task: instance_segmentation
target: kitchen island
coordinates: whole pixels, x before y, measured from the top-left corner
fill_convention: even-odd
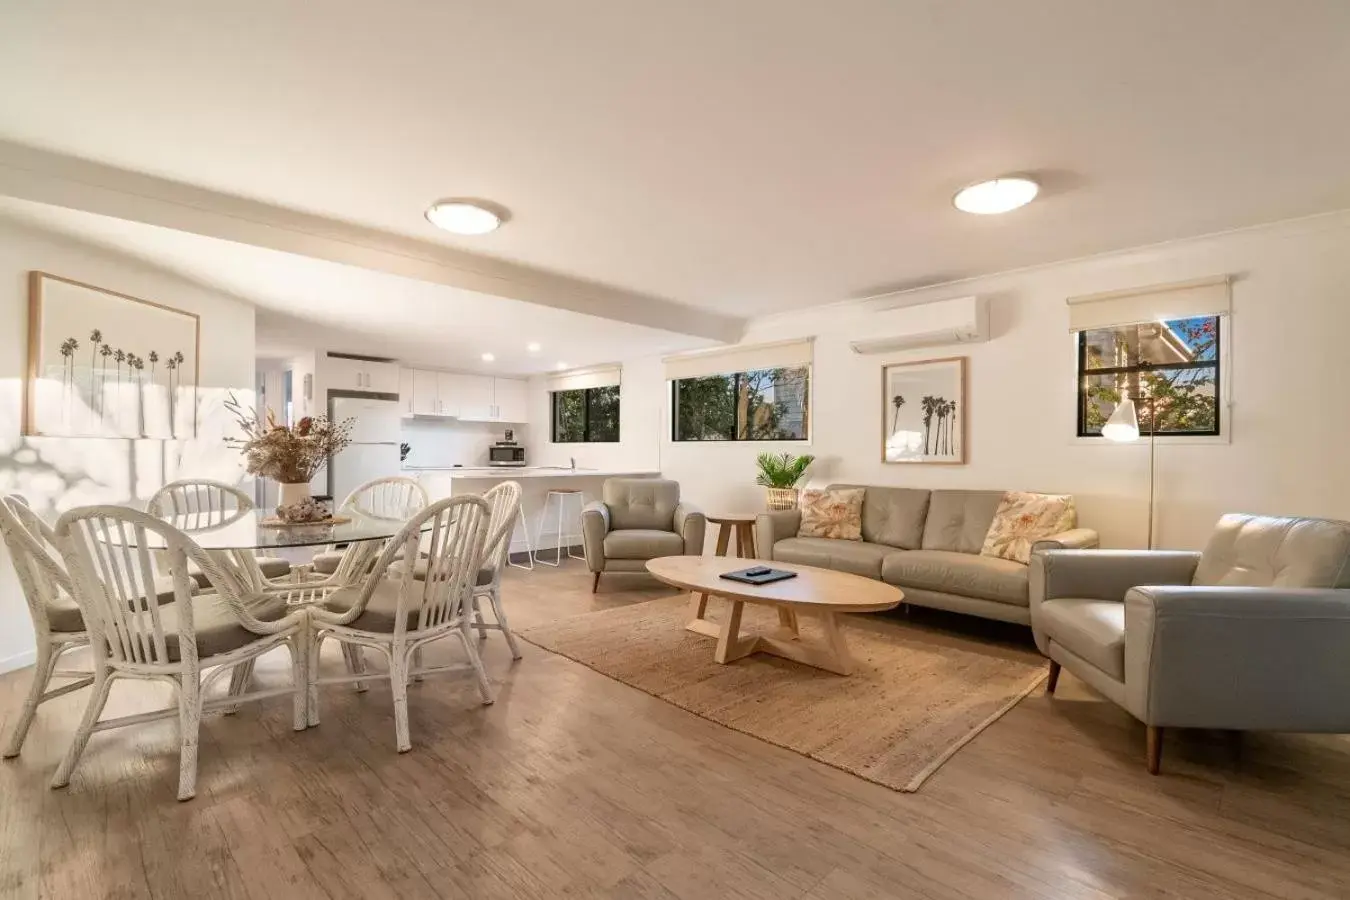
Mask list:
[[[599,499],[604,480],[615,477],[659,477],[661,472],[654,470],[620,470],[561,467],[427,467],[405,466],[404,474],[418,479],[433,501],[456,495],[479,494],[504,481],[516,481],[522,485],[522,509],[529,532],[518,522],[512,538],[511,554],[521,557],[531,549],[553,549],[559,545],[556,512],[551,512],[541,526],[540,519],[548,491],[558,489],[581,491],[583,504]],[[578,509],[568,500],[567,518],[562,529],[572,545],[580,545],[581,531]]]

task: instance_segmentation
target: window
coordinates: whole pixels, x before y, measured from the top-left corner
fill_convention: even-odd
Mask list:
[[[1078,363],[1079,393],[1077,434],[1081,437],[1098,435],[1118,403],[1127,396],[1137,399],[1140,431],[1146,434],[1155,426],[1157,435],[1220,435],[1220,316],[1194,317],[1078,331]],[[1157,424],[1150,422],[1151,407]]]
[[[758,369],[730,374],[718,374],[674,380],[672,384],[673,436],[674,441],[760,441],[808,439],[809,403],[809,366]]]
[[[552,417],[552,441],[556,443],[619,442],[620,389],[618,385],[600,387],[555,391],[551,392]]]

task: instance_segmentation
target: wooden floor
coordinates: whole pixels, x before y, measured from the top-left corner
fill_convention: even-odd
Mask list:
[[[69,788],[52,792],[46,785],[79,715],[83,692],[43,706],[22,758],[0,764],[0,897],[503,898],[805,898],[1350,897],[1350,742],[1345,738],[1168,732],[1163,777],[1144,773],[1142,727],[1065,672],[1055,699],[1035,693],[961,752],[915,795],[899,794],[703,720],[531,645],[514,665],[494,635],[485,656],[501,695],[495,706],[481,707],[468,680],[447,675],[413,688],[410,700],[413,752],[396,754],[390,699],[378,686],[361,696],[341,686],[323,690],[323,725],[292,733],[288,699],[264,701],[203,725],[197,799],[175,802],[176,756],[173,723],[96,734]],[[506,603],[518,626],[672,593],[639,576],[608,576],[596,598],[580,562],[556,570],[510,571]],[[1026,631],[916,610],[911,620],[928,627],[980,631],[993,640],[1028,640]],[[0,712],[12,719],[28,680],[27,671],[0,676]],[[120,711],[144,705],[145,685],[114,688]],[[282,683],[284,653],[265,659],[259,680]]]

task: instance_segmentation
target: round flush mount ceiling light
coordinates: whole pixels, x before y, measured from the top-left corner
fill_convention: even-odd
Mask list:
[[[481,353],[481,361],[490,363],[495,361],[495,355],[489,352]]]
[[[433,225],[455,234],[464,235],[480,235],[489,233],[497,229],[508,218],[505,210],[483,201],[472,199],[459,198],[441,200],[434,204],[426,211],[425,216]]]
[[[531,342],[526,345],[527,352],[532,353],[538,353],[541,349],[541,345],[537,342]]]
[[[988,215],[1006,213],[1030,203],[1038,194],[1039,186],[1033,179],[1017,176],[1009,176],[986,181],[966,187],[955,195],[953,202],[957,209],[971,214]]]

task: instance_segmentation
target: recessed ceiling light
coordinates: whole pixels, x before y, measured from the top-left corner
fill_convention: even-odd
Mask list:
[[[561,361],[557,363],[555,368],[560,371],[569,368],[568,363]]]
[[[491,362],[495,361],[495,355],[489,352],[486,352],[480,355],[483,362]]]
[[[528,352],[533,353],[538,353],[541,349],[541,345],[537,342],[529,342],[526,348]]]
[[[431,206],[425,213],[426,218],[434,225],[444,230],[461,235],[482,235],[496,230],[506,219],[504,210],[496,209],[482,201],[463,199],[449,199],[439,201]]]
[[[972,185],[961,190],[954,196],[953,203],[957,209],[970,213],[984,215],[1005,213],[1030,203],[1038,195],[1039,187],[1036,181],[1023,177],[1003,177]]]

